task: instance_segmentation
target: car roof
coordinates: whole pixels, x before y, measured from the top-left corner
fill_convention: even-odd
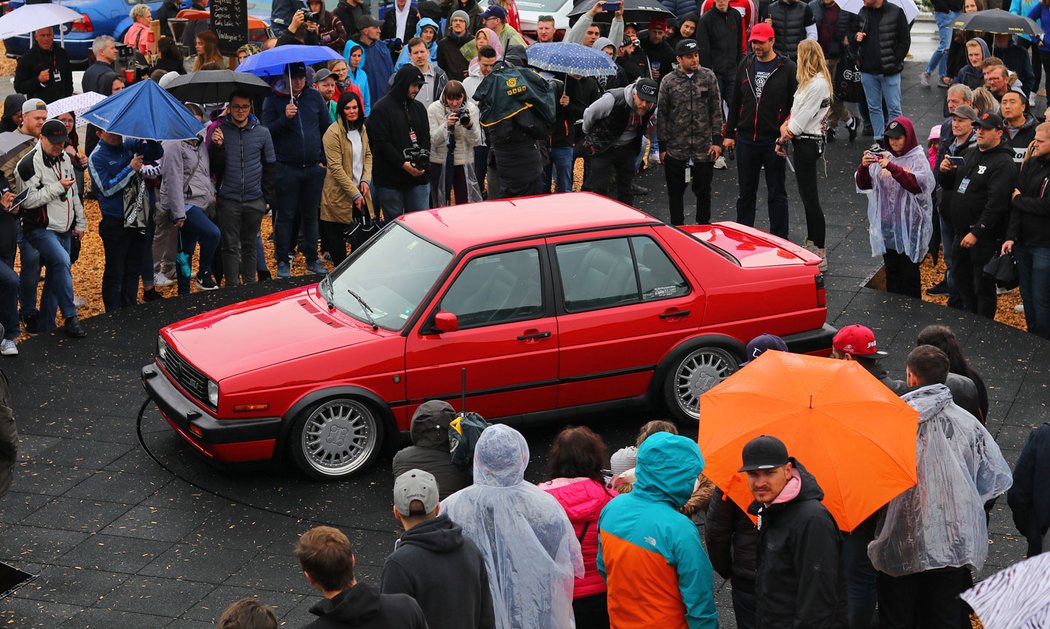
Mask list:
[[[597,194],[587,193],[563,193],[451,206],[430,210],[408,213],[398,219],[411,230],[457,252],[473,247],[495,242],[525,239],[569,232],[587,231],[643,224],[660,225],[659,220],[645,213]]]

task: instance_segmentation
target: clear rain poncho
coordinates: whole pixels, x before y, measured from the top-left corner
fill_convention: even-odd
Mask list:
[[[530,455],[527,442],[519,432],[505,425],[494,425],[482,433],[474,452],[474,484],[448,497],[442,504],[442,512],[463,529],[464,534],[477,545],[485,559],[498,629],[564,629],[574,627],[572,603],[574,579],[584,577],[584,568],[580,545],[565,511],[553,497],[523,478]]]
[[[857,188],[867,199],[868,228],[873,257],[880,256],[890,249],[906,255],[914,262],[919,264],[927,253],[932,232],[932,194],[936,184],[926,153],[916,142],[913,126],[905,117],[894,118],[907,129],[907,141],[902,155],[890,154],[890,162],[903,168],[913,174],[921,190],[917,195],[908,191],[876,162],[868,167],[873,187],[869,190]]]
[[[901,397],[920,413],[917,434],[917,485],[890,501],[881,519],[875,539],[868,545],[868,555],[876,569],[891,576],[902,576],[940,568],[969,566],[978,571],[982,567],[988,555],[988,533],[984,503],[1008,490],[1012,483],[1011,471],[994,439],[972,415],[952,403],[951,392],[944,384],[922,387]]]

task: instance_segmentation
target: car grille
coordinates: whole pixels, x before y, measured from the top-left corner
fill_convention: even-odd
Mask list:
[[[200,402],[210,407],[211,405],[208,401],[207,378],[203,374],[177,353],[169,346],[165,352],[165,356],[159,360],[177,384],[187,391]]]

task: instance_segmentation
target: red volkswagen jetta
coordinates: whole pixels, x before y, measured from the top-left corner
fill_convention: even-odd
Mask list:
[[[566,194],[459,206],[409,214],[393,222],[320,283],[232,305],[167,326],[160,331],[156,360],[141,371],[145,388],[174,430],[207,458],[225,462],[278,458],[288,454],[307,475],[320,479],[344,478],[366,467],[377,457],[386,438],[408,428],[412,411],[426,399],[445,399],[458,406],[464,394],[468,408],[491,420],[529,421],[639,404],[662,406],[680,421],[697,421],[699,395],[739,368],[747,341],[763,332],[783,336],[793,352],[827,354],[835,330],[826,324],[825,292],[818,258],[792,243],[735,223],[673,228],[637,210],[596,195]]]

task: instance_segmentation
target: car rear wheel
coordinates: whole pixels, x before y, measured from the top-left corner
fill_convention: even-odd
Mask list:
[[[691,351],[677,361],[668,373],[664,389],[666,403],[669,410],[679,422],[695,424],[699,421],[700,414],[698,406],[701,394],[719,383],[737,370],[739,362],[730,351],[719,347],[705,346]]]
[[[348,477],[368,467],[380,453],[383,436],[383,427],[375,412],[364,402],[351,398],[336,398],[319,403],[312,407],[299,418],[291,434],[290,445],[295,462],[304,473],[317,480],[333,480]]]

